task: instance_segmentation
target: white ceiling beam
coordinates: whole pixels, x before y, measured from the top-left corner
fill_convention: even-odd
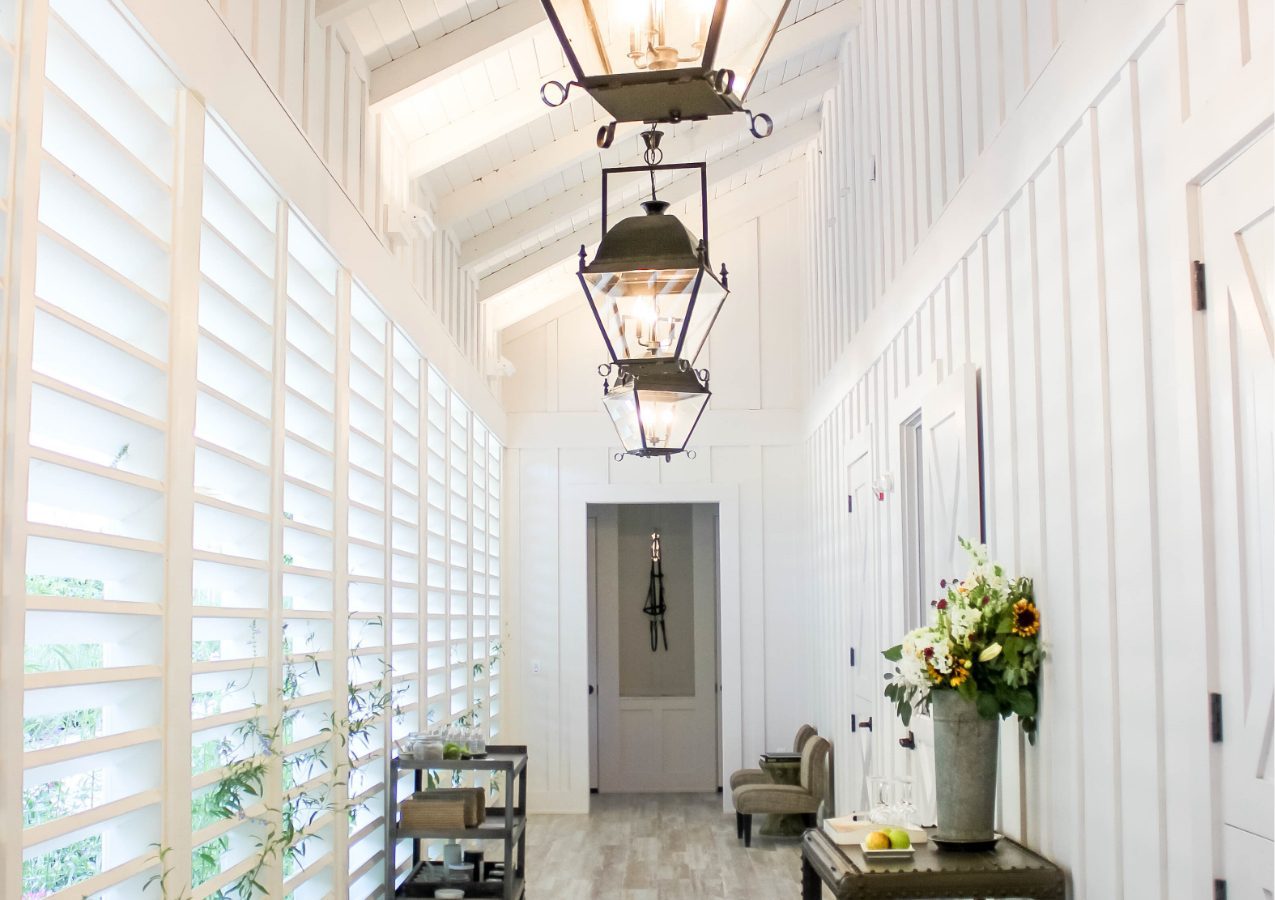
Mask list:
[[[583,305],[585,300],[572,265],[553,266],[529,280],[488,300],[483,307],[487,310],[487,320],[496,331],[503,331],[502,340],[510,340],[548,318],[555,318],[570,310],[573,305]],[[799,184],[806,171],[805,157],[792,160],[737,189],[711,199],[713,222],[743,222],[796,197]],[[698,197],[676,210],[689,219],[698,215]]]
[[[460,261],[462,266],[478,266],[502,255],[523,242],[562,221],[571,219],[597,206],[601,198],[602,180],[599,176],[562,192],[464,242]],[[703,160],[710,150],[747,128],[743,116],[719,117],[697,123],[684,134],[666,140],[662,147],[668,159],[683,162]],[[837,63],[833,61],[787,82],[757,97],[758,105],[777,110],[793,109],[833,88],[837,78]]]
[[[596,131],[611,121],[611,116],[601,116],[589,125],[540,148],[473,182],[441,198],[438,204],[438,217],[442,227],[449,227],[514,195],[569,167],[596,155]],[[860,0],[839,0],[839,2],[778,31],[766,56],[766,68],[773,67],[790,58],[798,56],[830,38],[846,32],[860,21]],[[642,123],[623,123],[617,131],[618,140],[643,128]],[[748,98],[750,105],[758,111],[768,111],[763,104],[763,95]]]
[[[419,177],[437,169],[485,145],[510,132],[529,124],[549,111],[539,95],[542,83],[555,80],[565,84],[573,77],[569,68],[562,68],[530,82],[522,83],[513,91],[445,125],[436,131],[410,142],[407,153],[407,168],[409,177]]]
[[[582,245],[593,246],[599,241],[597,224],[591,223],[482,278],[479,283],[479,301],[485,301],[517,286],[541,272],[577,255]],[[775,132],[771,138],[754,143],[731,155],[715,161],[709,169],[709,185],[720,183],[770,158],[816,138],[820,131],[821,119],[819,115],[812,115]],[[662,198],[674,204],[693,198],[699,189],[698,176],[692,175],[678,179],[664,188]],[[710,227],[720,214],[715,207],[710,218]]]
[[[515,0],[508,5],[501,7],[423,46],[372,70],[369,88],[369,100],[374,109],[403,100],[436,85],[466,68],[475,67],[514,44],[530,39],[543,30],[549,30],[549,24],[540,0]]]
[[[315,0],[315,19],[320,26],[327,27],[336,24],[355,12],[370,6],[377,0]]]

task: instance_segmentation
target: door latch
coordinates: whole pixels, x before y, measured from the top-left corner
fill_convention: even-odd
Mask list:
[[[906,736],[899,739],[898,743],[903,749],[914,750],[916,747],[915,737],[913,732],[909,730]]]

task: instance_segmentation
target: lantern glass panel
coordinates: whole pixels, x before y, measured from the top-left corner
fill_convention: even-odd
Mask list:
[[[650,452],[679,451],[684,448],[710,396],[706,390],[685,391],[662,389],[642,390],[639,379],[637,383],[629,383],[614,390],[603,399],[626,452],[645,451]]]
[[[714,8],[712,0],[557,0],[552,5],[584,77],[627,74],[702,66],[704,48]]]
[[[713,62],[714,70],[728,69],[735,73],[733,93],[741,99],[745,96],[767,48],[774,30],[786,6],[786,0],[729,0]]]
[[[604,406],[613,423],[623,448],[627,452],[640,451],[643,447],[637,407],[637,397],[633,384],[615,388],[603,397]]]
[[[590,295],[617,360],[667,359],[679,356],[693,362],[698,355],[728,292],[712,275],[699,268],[683,268],[583,274],[591,289]]]

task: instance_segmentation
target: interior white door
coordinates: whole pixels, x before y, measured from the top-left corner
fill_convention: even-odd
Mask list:
[[[597,552],[597,517],[591,515],[588,519],[587,534],[588,547],[587,560],[587,628],[589,636],[588,651],[588,702],[590,789],[595,792],[599,789],[598,744],[597,642],[596,638],[597,620],[597,583],[598,579]]]
[[[640,602],[647,583],[620,583],[618,558],[613,563],[607,556],[614,553],[615,540],[610,540],[599,518],[598,551],[600,566],[598,602],[599,746],[599,791],[604,793],[627,792],[710,792],[718,788],[718,743],[716,615],[718,578],[715,507],[698,504],[690,509],[689,547],[664,535],[662,551],[668,576],[670,554],[686,554],[691,549],[691,591],[669,593],[667,603],[693,603],[693,626],[690,631],[668,628],[668,641],[693,641],[693,692],[674,695],[625,694],[621,687],[620,604]]]
[[[850,447],[846,489],[849,495],[849,548],[848,637],[854,656],[853,667],[838,667],[838,681],[851,680],[853,684],[838,683],[838,695],[854,697],[848,714],[856,725],[870,719],[870,727],[856,728],[847,721],[841,728],[847,739],[840,741],[843,752],[837,757],[849,763],[845,775],[848,809],[839,801],[842,812],[867,809],[869,805],[867,778],[873,774],[875,731],[882,721],[883,674],[877,626],[878,616],[876,536],[875,522],[877,501],[873,489],[873,466],[869,439],[863,438]]]
[[[1255,898],[1272,896],[1272,823],[1275,813],[1272,767],[1273,683],[1270,646],[1275,598],[1275,238],[1275,194],[1271,166],[1275,140],[1269,132],[1200,188],[1200,219],[1207,302],[1206,312],[1213,531],[1213,560],[1217,647],[1223,714],[1220,810],[1224,873],[1230,898]]]
[[[978,542],[982,535],[982,499],[979,458],[977,369],[970,364],[960,365],[923,398],[921,414],[924,521],[923,584],[940,594],[939,580],[963,576],[968,569],[967,558],[959,546],[958,537]],[[922,822],[928,825],[936,820],[933,728],[929,715],[916,715],[912,722],[915,747],[908,755],[914,802]]]

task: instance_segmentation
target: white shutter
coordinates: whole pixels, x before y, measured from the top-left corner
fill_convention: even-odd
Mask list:
[[[0,0],[0,230],[18,213],[28,222],[19,242],[32,256],[11,299],[8,258],[0,260],[0,295],[15,306],[2,320],[29,328],[4,389],[21,425],[10,448],[20,480],[6,484],[6,651],[22,643],[22,775],[0,785],[4,800],[24,801],[23,884],[0,884],[0,897],[50,891],[57,900],[159,896],[147,879],[167,869],[173,896],[212,897],[258,867],[260,839],[287,814],[306,827],[303,836],[258,873],[271,897],[379,896],[385,851],[385,777],[394,738],[478,710],[493,736],[499,725],[499,676],[490,659],[500,631],[499,538],[500,446],[440,375],[293,210],[234,138],[191,97],[113,4],[55,0],[48,11],[47,40],[20,124],[14,121],[18,48],[13,3]],[[397,705],[346,747],[331,727],[345,720],[350,689],[365,696],[393,688]],[[245,762],[264,766],[262,793],[245,795],[243,819],[213,805],[219,781]],[[19,125],[40,137],[22,163],[37,179],[18,210],[11,207],[14,135]],[[17,734],[16,703],[6,703],[0,729]],[[41,45],[43,6],[35,3],[31,32]],[[400,872],[409,855],[406,845],[396,849]]]
[[[39,183],[34,276],[20,298],[34,322],[30,356],[19,359],[16,378],[30,403],[30,430],[12,437],[27,465],[25,527],[14,521],[12,567],[25,567],[25,596],[6,596],[5,603],[25,604],[22,787],[22,886],[4,885],[1,894],[49,889],[56,896],[134,896],[161,835],[164,624],[165,592],[169,298],[175,117],[179,85],[134,31],[107,5],[57,2],[49,12],[43,87],[44,114],[38,162]],[[0,8],[0,134],[5,184],[0,216],[7,230],[16,61],[13,5]]]

